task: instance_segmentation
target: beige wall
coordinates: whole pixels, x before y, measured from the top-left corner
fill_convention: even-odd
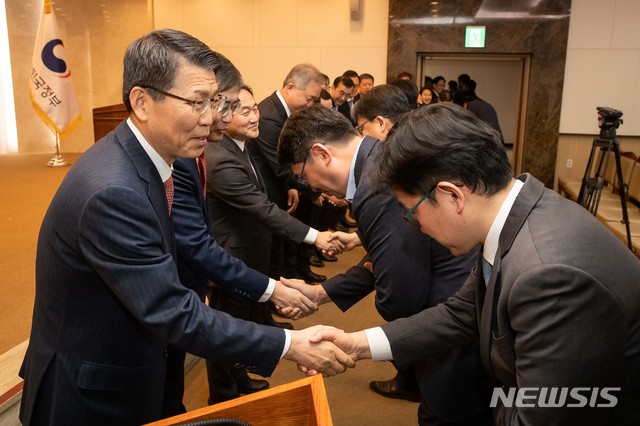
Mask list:
[[[596,106],[607,106],[623,111],[623,123],[617,131],[622,151],[631,151],[640,156],[640,27],[637,23],[640,12],[640,3],[636,0],[574,0],[572,4],[561,118],[556,164],[555,183],[560,178],[582,180],[591,150],[593,138],[599,133]]]
[[[81,126],[60,143],[62,152],[82,152],[93,144],[92,108],[121,102],[122,60],[126,47],[131,41],[153,28],[171,27],[189,32],[225,55],[235,63],[260,100],[279,87],[290,68],[299,62],[311,62],[332,78],[349,68],[373,74],[379,82],[385,82],[388,8],[388,0],[362,0],[362,18],[357,21],[350,20],[349,0],[111,0],[102,2],[81,0],[55,0],[54,7],[83,118]],[[28,81],[35,38],[42,2],[31,0],[0,0],[6,2],[19,149],[19,153],[54,153],[55,137],[34,112],[29,99]]]
[[[101,2],[88,2],[84,0],[56,0],[53,4],[77,96],[81,109],[82,125],[61,142],[61,151],[66,152],[84,152],[93,142],[92,108],[121,102],[122,58],[128,43],[151,29],[151,17],[148,11],[147,0],[112,0]],[[6,0],[7,15],[18,138],[19,153],[55,153],[55,137],[35,113],[30,102],[28,79],[30,74],[32,57],[42,1]]]
[[[257,100],[261,100],[280,87],[288,71],[297,63],[311,62],[332,79],[348,69],[353,69],[360,73],[367,72],[373,75],[377,82],[383,83],[386,79],[386,64],[388,13],[388,0],[362,0],[361,19],[357,21],[350,20],[349,0],[154,0],[155,28],[171,27],[189,32],[229,58],[242,73],[246,83],[253,87]]]
[[[618,131],[618,135],[627,135],[640,136],[640,27],[638,23],[640,16],[640,0],[574,0],[572,4],[560,125],[560,132],[570,134],[590,134],[598,132],[596,106],[611,106],[624,112],[624,123]]]

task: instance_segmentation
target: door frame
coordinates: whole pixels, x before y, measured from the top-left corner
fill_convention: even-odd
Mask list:
[[[522,173],[525,148],[526,120],[531,61],[531,54],[497,54],[475,53],[451,53],[429,52],[418,52],[417,57],[417,66],[416,75],[419,76],[419,88],[423,84],[425,74],[425,61],[434,60],[445,60],[449,61],[454,60],[465,61],[469,62],[474,61],[513,61],[520,62],[520,85],[518,107],[516,123],[516,138],[513,145],[513,168],[516,176]]]

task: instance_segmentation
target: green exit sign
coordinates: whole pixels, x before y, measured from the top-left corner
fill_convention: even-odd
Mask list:
[[[484,48],[485,46],[486,26],[466,26],[465,43],[465,48]]]

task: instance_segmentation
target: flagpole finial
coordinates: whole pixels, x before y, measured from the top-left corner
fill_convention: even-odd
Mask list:
[[[45,0],[44,3],[44,13],[46,13],[47,14],[52,12],[52,7],[51,0]]]

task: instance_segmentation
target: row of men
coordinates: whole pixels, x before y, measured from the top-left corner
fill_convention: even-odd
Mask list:
[[[515,180],[497,133],[460,107],[441,103],[399,116],[385,142],[358,134],[369,126],[382,126],[388,117],[357,115],[357,129],[340,113],[313,104],[321,84],[312,79],[287,81],[271,98],[292,97],[274,110],[285,110],[273,155],[279,164],[318,191],[351,199],[359,228],[358,241],[364,245],[373,264],[371,272],[363,261],[355,270],[379,293],[386,263],[412,262],[404,267],[407,280],[388,275],[389,283],[406,285],[408,293],[397,299],[398,311],[388,310],[393,317],[425,291],[432,300],[448,298],[415,276],[426,263],[446,277],[459,266],[464,254],[478,265],[457,294],[436,308],[415,307],[414,316],[363,332],[347,334],[327,326],[291,331],[239,321],[202,303],[207,272],[218,285],[250,301],[272,300],[292,317],[309,314],[330,298],[343,308],[328,286],[309,286],[299,281],[270,279],[217,249],[206,228],[205,179],[198,166],[215,118],[242,105],[220,93],[226,62],[198,40],[182,32],[159,29],[131,43],[125,56],[123,96],[131,117],[85,153],[64,179],[45,217],[38,241],[35,306],[31,339],[21,374],[25,381],[20,417],[24,424],[90,423],[95,424],[138,424],[157,419],[180,403],[171,375],[178,371],[169,364],[171,347],[266,376],[272,372],[281,357],[295,361],[303,373],[333,375],[353,366],[358,359],[394,360],[401,372],[415,367],[423,398],[419,408],[434,411],[439,402],[453,412],[435,413],[447,422],[491,423],[485,371],[496,384],[510,387],[565,386],[621,387],[616,408],[521,408],[500,404],[495,423],[576,424],[628,424],[638,420],[633,408],[639,392],[640,268],[638,260],[583,210],[555,195],[529,174]],[[453,389],[437,380],[456,347],[463,359],[452,367],[465,383]],[[340,251],[356,243],[331,236],[325,240],[327,250]],[[378,236],[401,232],[408,236],[392,247]],[[197,275],[192,292],[175,262]],[[388,300],[396,290],[376,295],[378,311],[385,312]],[[184,160],[187,184],[179,191],[177,168]],[[345,309],[356,296],[349,291],[343,297]],[[205,263],[195,253],[209,245]]]

